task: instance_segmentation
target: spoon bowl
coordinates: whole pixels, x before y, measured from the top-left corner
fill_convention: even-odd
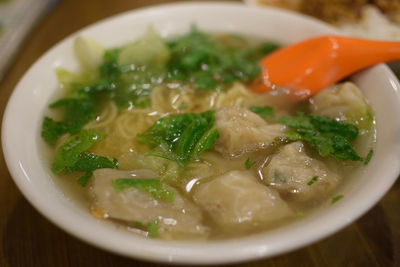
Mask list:
[[[345,77],[361,69],[380,63],[400,59],[400,42],[375,41],[331,35],[309,39],[283,48],[267,56],[261,60],[262,72],[262,78],[255,86],[256,91],[261,92],[265,92],[271,90],[274,86],[287,88],[291,94],[301,99],[309,96],[339,81]]]

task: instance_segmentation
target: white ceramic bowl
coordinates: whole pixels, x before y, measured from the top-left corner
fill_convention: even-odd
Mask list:
[[[18,84],[9,101],[4,117],[2,132],[3,147],[7,164],[16,183],[27,199],[47,218],[71,234],[94,245],[119,254],[140,259],[163,262],[208,264],[236,262],[272,256],[304,246],[334,233],[355,220],[373,206],[387,191],[398,177],[400,164],[400,123],[398,115],[400,111],[399,82],[385,65],[380,65],[361,72],[353,77],[369,100],[376,113],[377,125],[377,140],[375,154],[365,171],[365,175],[357,179],[350,180],[341,191],[345,196],[342,200],[323,210],[296,223],[265,233],[239,239],[204,243],[182,242],[168,242],[157,240],[149,240],[120,230],[91,216],[89,212],[69,198],[53,181],[53,175],[40,155],[40,146],[43,142],[40,137],[40,129],[43,113],[50,98],[57,88],[57,82],[54,72],[54,67],[61,66],[73,70],[77,68],[77,63],[73,55],[73,40],[78,35],[83,35],[96,40],[107,47],[123,44],[141,35],[150,23],[163,37],[186,32],[192,23],[197,24],[201,30],[223,32],[234,32],[273,40],[285,44],[320,35],[334,33],[332,28],[313,19],[276,9],[248,7],[240,4],[216,3],[186,3],[157,6],[125,13],[105,20],[88,27],[63,40],[44,55],[29,69]]]

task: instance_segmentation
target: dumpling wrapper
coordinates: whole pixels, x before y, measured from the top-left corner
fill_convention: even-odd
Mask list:
[[[203,208],[223,231],[232,229],[236,232],[253,230],[259,227],[263,227],[291,216],[292,212],[284,201],[280,197],[278,193],[257,181],[257,178],[247,171],[231,171],[212,180],[212,181],[201,184],[196,188],[193,197],[195,202]]]
[[[157,177],[153,171],[147,170],[123,171],[111,169],[100,169],[93,172],[91,191],[93,198],[93,206],[102,211],[112,218],[125,221],[129,223],[140,222],[144,224],[158,220],[159,222],[159,234],[162,239],[206,239],[210,230],[202,224],[202,213],[195,205],[188,200],[184,199],[175,189],[167,186],[169,190],[175,192],[175,200],[172,202],[165,202],[154,198],[149,193],[141,191],[133,187],[126,189],[119,193],[111,186],[112,180],[120,178],[130,178],[153,179]]]
[[[358,128],[362,130],[369,130],[372,126],[373,117],[371,108],[367,103],[360,89],[352,82],[343,82],[345,83],[336,84],[321,91],[310,99],[310,109],[312,113],[324,116],[341,121],[357,125]]]
[[[300,201],[306,201],[323,197],[330,193],[338,184],[340,180],[339,176],[328,168],[324,163],[316,159],[310,157],[306,154],[303,142],[294,142],[281,147],[277,154],[274,155],[267,166],[265,166],[262,170],[264,181],[267,185],[273,188],[283,195],[287,196],[292,199]],[[309,184],[312,179],[313,181]]]
[[[218,130],[220,136],[215,145],[214,144],[214,149],[224,155],[233,157],[242,155],[242,154],[264,149],[271,145],[277,138],[282,137],[286,126],[279,124],[269,124],[258,115],[246,109],[237,107],[230,107],[217,110],[215,115],[216,119],[215,125]]]

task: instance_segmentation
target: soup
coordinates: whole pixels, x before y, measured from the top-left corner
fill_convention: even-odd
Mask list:
[[[140,39],[121,47],[106,50],[94,41],[79,37],[75,41],[74,50],[81,67],[80,73],[72,73],[64,69],[56,69],[63,96],[51,104],[42,126],[42,136],[51,151],[52,169],[68,193],[75,194],[93,216],[109,221],[143,236],[168,240],[200,240],[221,239],[252,234],[298,220],[317,209],[326,208],[343,197],[339,191],[341,186],[369,161],[373,153],[374,137],[374,123],[373,112],[357,86],[348,81],[330,87],[300,103],[289,98],[284,87],[263,95],[252,92],[252,85],[258,81],[261,69],[258,63],[261,58],[279,47],[274,43],[227,33],[212,34],[203,32],[193,27],[189,33],[169,39],[161,39],[151,27]]]

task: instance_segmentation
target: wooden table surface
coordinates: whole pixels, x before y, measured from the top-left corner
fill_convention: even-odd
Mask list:
[[[0,266],[77,266],[161,266],[155,264],[138,261],[118,256],[88,245],[67,234],[51,223],[37,212],[20,193],[13,182],[4,161],[3,153],[0,154]],[[270,259],[242,264],[233,266],[400,266],[400,179],[378,204],[360,219],[336,234],[308,247]],[[27,38],[18,55],[3,79],[0,83],[0,115],[2,119],[5,106],[12,91],[18,81],[31,64],[53,45],[75,31],[94,22],[126,10],[171,1],[155,0],[63,0],[56,8],[43,17]]]

